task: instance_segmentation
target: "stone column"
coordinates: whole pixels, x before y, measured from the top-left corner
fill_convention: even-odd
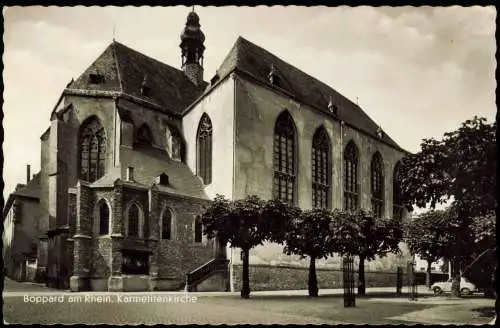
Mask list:
[[[159,202],[158,191],[154,187],[149,190],[149,215],[148,238],[147,240],[148,246],[152,251],[149,257],[149,290],[152,291],[157,290],[157,282],[159,275],[159,267],[158,263],[159,249],[159,225],[158,225],[160,214],[161,208]]]
[[[149,256],[149,291],[153,291],[157,290],[157,281],[159,277],[158,254],[159,251],[158,246],[158,240],[155,240],[152,236],[148,241],[149,247],[150,247],[152,251],[150,255]]]
[[[108,291],[123,291],[122,263],[123,258],[122,253],[122,248],[124,235],[123,234],[123,221],[122,194],[122,185],[115,185],[114,198],[112,213],[111,249],[111,257],[110,270],[111,274],[108,280]]]
[[[92,195],[92,190],[79,182],[77,185],[77,206],[76,229],[76,233],[73,237],[74,243],[74,249],[73,253],[74,259],[73,266],[73,275],[70,279],[70,290],[73,291],[90,290],[90,284],[89,280],[90,266],[91,244],[91,221],[93,204]]]
[[[111,260],[110,267],[111,275],[108,280],[108,291],[123,291],[122,263],[123,258],[122,254],[123,236],[120,234],[112,234],[111,237]]]

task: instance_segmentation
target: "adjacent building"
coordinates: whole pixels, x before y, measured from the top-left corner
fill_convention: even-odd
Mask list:
[[[40,174],[35,174],[31,180],[30,173],[30,168],[28,165],[27,170],[27,184],[18,184],[14,192],[10,194],[3,211],[3,249],[4,273],[6,276],[19,281],[35,281],[38,233],[38,217],[40,190]]]

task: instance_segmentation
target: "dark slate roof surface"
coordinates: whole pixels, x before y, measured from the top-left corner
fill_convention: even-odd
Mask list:
[[[182,71],[145,55],[118,42],[113,41],[91,66],[75,81],[69,85],[66,89],[84,89],[122,92],[159,105],[175,113],[180,113],[203,93],[207,83],[197,86],[190,81]],[[89,75],[97,72],[105,76],[105,82],[101,84],[89,84]],[[151,93],[147,96],[141,95],[141,87],[145,79]]]
[[[222,79],[236,69],[250,75],[262,83],[272,86],[267,78],[273,64],[279,79],[279,88],[290,94],[300,102],[313,106],[329,113],[328,106],[331,97],[334,104],[339,108],[337,118],[377,138],[377,131],[379,127],[360,107],[329,86],[286,62],[264,49],[239,36],[231,50],[217,71],[217,75]],[[400,148],[388,135],[384,133],[381,139],[393,147]]]
[[[181,162],[173,160],[162,150],[150,148],[144,149],[127,149],[121,148],[121,154],[122,160],[125,160],[130,166],[134,167],[134,181],[139,184],[146,186],[152,186],[155,181],[156,177],[163,173],[168,174],[168,186],[158,186],[159,190],[175,194],[201,199],[209,199],[204,190],[204,186],[200,179],[195,175],[187,165]]]

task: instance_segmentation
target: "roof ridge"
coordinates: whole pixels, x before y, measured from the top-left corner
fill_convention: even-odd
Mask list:
[[[160,60],[147,55],[141,52],[123,44],[117,41],[114,41],[117,45],[122,47],[129,51],[133,52],[136,54],[146,58],[160,64],[184,74],[185,73],[181,70],[164,62]]]
[[[116,44],[118,43],[117,41],[113,39],[112,44],[112,49],[113,57],[115,64],[117,72],[117,77],[119,84],[120,88],[120,92],[123,92],[123,84],[122,82],[119,62],[117,58],[116,49]]]

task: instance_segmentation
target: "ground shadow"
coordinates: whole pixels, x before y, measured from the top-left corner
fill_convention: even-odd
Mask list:
[[[278,295],[259,295],[251,294],[249,298],[256,300],[290,300],[313,299],[341,299],[344,297],[343,294],[331,294],[321,295],[321,294],[317,297],[311,297],[306,294],[302,295],[295,295],[291,294],[287,295],[282,294]],[[410,294],[404,293],[397,295],[393,293],[373,292],[363,296],[356,295],[356,299],[384,298],[394,298],[409,299]],[[432,296],[427,295],[420,297],[423,298],[430,297]],[[238,295],[234,295],[235,297],[239,297]]]
[[[471,311],[476,312],[478,312],[480,317],[493,318],[495,317],[495,314],[496,312],[494,307],[479,307],[481,308],[476,308]]]

